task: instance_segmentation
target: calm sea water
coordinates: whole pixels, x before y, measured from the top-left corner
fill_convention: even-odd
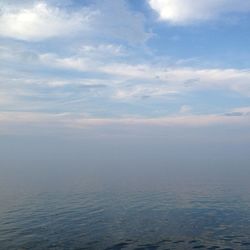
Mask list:
[[[235,162],[237,150],[232,150],[231,159],[217,155],[216,161],[206,161],[204,157],[185,158],[184,152],[179,165],[176,155],[172,161],[163,161],[172,157],[164,152],[160,155],[153,145],[148,152],[154,152],[145,154],[145,147],[134,154],[128,147],[124,150],[119,150],[114,147],[110,148],[107,158],[98,158],[98,155],[82,154],[83,150],[74,155],[56,154],[58,148],[48,150],[45,158],[43,154],[45,147],[36,154],[32,151],[32,147],[26,152],[21,145],[15,153],[16,158],[6,154],[2,155],[0,182],[0,249],[6,250],[75,249],[219,249],[250,249],[250,188],[248,162],[247,157],[242,164],[239,159]],[[212,153],[206,157],[212,159]],[[89,151],[93,152],[94,145]],[[98,151],[105,150],[104,146]]]
[[[44,182],[44,188],[40,184],[36,187],[28,181],[11,188],[7,185],[1,187],[0,234],[0,249],[117,249],[250,249],[250,191],[244,184],[240,187],[230,186],[230,183],[199,183],[195,180],[180,184],[177,180],[169,184],[152,186],[145,183],[129,188],[129,178],[127,189],[122,185],[115,184],[117,189],[112,186],[99,186],[94,190],[87,186],[82,184],[79,178],[75,184],[65,186],[55,178],[53,184]]]

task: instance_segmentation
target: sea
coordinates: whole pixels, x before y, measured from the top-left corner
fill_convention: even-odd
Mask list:
[[[133,145],[122,146],[118,143],[107,146],[107,143],[89,145],[85,147],[61,145],[60,150],[52,144],[35,145],[31,142],[23,146],[24,141],[18,143],[13,141],[5,144],[7,148],[1,158],[0,193],[0,250],[69,250],[98,249],[108,250],[131,249],[141,250],[166,249],[250,249],[250,186],[248,164],[247,158],[235,160],[240,154],[235,152],[235,148],[228,152],[228,160],[215,153],[222,152],[222,148],[206,151],[206,157],[200,155],[203,150],[197,145],[196,149],[201,151],[192,151],[192,157],[182,154],[178,156],[179,152],[176,147],[170,153],[161,147]],[[8,154],[11,148],[13,154]]]

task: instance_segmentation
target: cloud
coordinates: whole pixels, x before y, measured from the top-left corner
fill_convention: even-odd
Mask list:
[[[26,47],[0,46],[0,86],[2,110],[23,111],[56,111],[79,112],[83,111],[92,114],[101,116],[105,114],[115,116],[122,112],[130,114],[144,114],[149,116],[171,114],[177,110],[183,104],[196,105],[193,96],[199,100],[199,104],[203,107],[207,105],[207,100],[199,98],[200,92],[215,90],[223,94],[222,98],[228,98],[228,91],[236,93],[235,97],[247,99],[250,95],[250,70],[212,68],[178,67],[172,67],[145,62],[140,64],[129,62],[128,58],[120,54],[123,49],[113,44],[92,44],[81,45],[78,50],[74,50],[72,55],[67,55],[56,53],[40,53]],[[184,108],[178,111],[185,115],[190,113],[184,112]],[[106,55],[111,53],[113,51],[115,55],[110,58]],[[221,112],[228,113],[222,107]],[[232,103],[237,102],[232,98]]]
[[[94,0],[91,4],[79,6],[74,0],[67,4],[59,1],[42,1],[33,1],[23,1],[8,3],[2,3],[0,11],[0,36],[25,41],[41,41],[58,37],[65,37],[68,39],[76,36],[84,40],[100,40],[104,38],[108,40],[116,39],[127,42],[131,44],[144,42],[151,36],[145,29],[145,20],[143,15],[137,12],[131,11],[124,0],[118,0],[114,1],[108,0]],[[103,49],[113,50],[116,48],[98,48]],[[109,14],[112,9],[112,15]]]
[[[51,6],[45,2],[39,2],[26,6],[22,8],[18,8],[14,6],[10,6],[6,5],[1,9],[0,20],[0,32],[1,36],[3,36],[21,40],[32,41],[37,41],[60,36],[66,36],[78,33],[88,29],[90,25],[90,21],[94,14],[93,12],[86,8],[82,8],[80,11],[71,13],[57,7]]]
[[[82,55],[85,56],[90,56],[100,58],[104,58],[102,57],[108,58],[106,57],[110,58],[118,56],[125,56],[126,52],[125,53],[125,49],[122,45],[108,44],[103,44],[93,45],[87,44],[80,47],[77,52]]]
[[[39,57],[40,61],[46,66],[55,67],[55,68],[70,69],[80,71],[92,71],[90,70],[94,67],[93,66],[88,58],[84,57],[75,56],[69,57],[60,58],[55,54],[49,53],[45,53],[47,54],[40,54]]]
[[[55,55],[48,54],[40,55],[41,61],[51,67],[54,67],[85,72],[90,71],[105,75],[114,80],[118,79],[122,82],[130,81],[134,81],[134,88],[127,88],[128,91],[132,90],[134,93],[143,92],[150,92],[153,88],[155,92],[189,92],[195,90],[201,90],[216,89],[218,90],[225,89],[240,93],[245,96],[250,96],[250,69],[234,69],[206,68],[202,69],[198,68],[172,67],[166,67],[148,64],[113,63],[109,61],[99,61],[85,55],[85,57],[79,56],[75,56],[62,58]],[[127,90],[121,89],[124,94]],[[123,94],[119,96],[128,96]],[[151,83],[151,87],[147,86]]]
[[[176,95],[179,94],[178,91],[171,90],[168,86],[159,85],[155,84],[150,85],[142,84],[138,84],[134,86],[121,86],[116,88],[114,92],[113,98],[115,99],[122,100],[126,100],[138,98],[144,99],[151,98],[159,98],[164,96],[165,97],[172,98]]]
[[[250,116],[226,116],[222,114],[194,115],[191,114],[187,115],[178,115],[152,118],[146,117],[128,117],[106,118],[100,118],[90,117],[85,114],[57,113],[48,113],[26,112],[0,112],[0,129],[11,127],[23,127],[28,126],[29,128],[34,127],[69,128],[76,129],[86,129],[94,127],[109,127],[116,126],[120,127],[125,126],[150,126],[177,127],[175,126],[184,127],[200,127],[224,125],[231,125],[250,126]]]
[[[246,13],[250,11],[250,1],[228,0],[148,0],[150,6],[154,10],[159,14],[160,19],[176,25],[184,25],[202,21],[207,21],[212,19],[216,19],[227,14],[234,13]]]

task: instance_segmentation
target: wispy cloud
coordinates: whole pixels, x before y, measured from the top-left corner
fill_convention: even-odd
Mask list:
[[[78,56],[66,58],[62,58],[50,55],[41,55],[41,60],[53,67],[60,67],[65,69],[76,70],[85,72],[88,71],[92,71],[109,75],[124,81],[131,79],[143,80],[152,83],[152,88],[164,91],[173,92],[179,92],[181,89],[183,92],[200,89],[228,89],[232,91],[238,92],[243,95],[250,96],[250,87],[249,83],[250,79],[250,70],[248,69],[240,70],[242,69],[204,68],[205,69],[196,68],[160,66],[156,66],[148,64],[113,63],[108,61],[104,62],[93,61],[91,57],[78,57]],[[137,90],[132,91],[138,91],[144,87],[140,86]],[[144,89],[148,89],[151,87],[145,86]],[[161,84],[158,87],[157,84]]]
[[[89,128],[94,126],[99,127],[111,126],[115,125],[130,126],[140,125],[145,126],[160,126],[173,127],[177,126],[186,127],[202,127],[207,126],[230,125],[250,126],[250,113],[246,112],[239,115],[210,114],[204,115],[182,114],[171,115],[173,116],[151,118],[147,117],[127,117],[105,118],[99,118],[91,117],[86,114],[55,113],[18,112],[0,112],[0,128],[2,128],[28,125],[30,127],[38,126],[41,127],[46,126],[54,128],[75,128],[82,129]],[[243,108],[239,108],[239,110],[250,110],[249,106]],[[228,114],[236,111],[231,110]]]

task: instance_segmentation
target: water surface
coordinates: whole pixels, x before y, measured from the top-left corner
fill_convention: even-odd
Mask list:
[[[19,156],[15,152],[16,158],[12,158],[3,154],[2,161],[0,183],[0,249],[11,250],[30,249],[34,250],[47,249],[153,249],[250,249],[250,197],[249,172],[247,168],[248,161],[235,161],[237,150],[226,158],[214,154],[224,151],[218,149],[207,152],[205,157],[198,152],[200,147],[196,147],[196,156],[182,153],[180,159],[167,151],[160,149],[162,145],[156,144],[149,146],[140,147],[136,144],[116,147],[97,144],[85,148],[77,151],[72,149],[72,144],[65,148],[73,150],[64,157],[62,145],[58,153],[58,147],[44,146],[39,146],[22,149],[21,144],[12,148],[13,152],[19,150]],[[92,149],[96,150],[95,154],[91,155]],[[35,157],[26,157],[32,153]]]

